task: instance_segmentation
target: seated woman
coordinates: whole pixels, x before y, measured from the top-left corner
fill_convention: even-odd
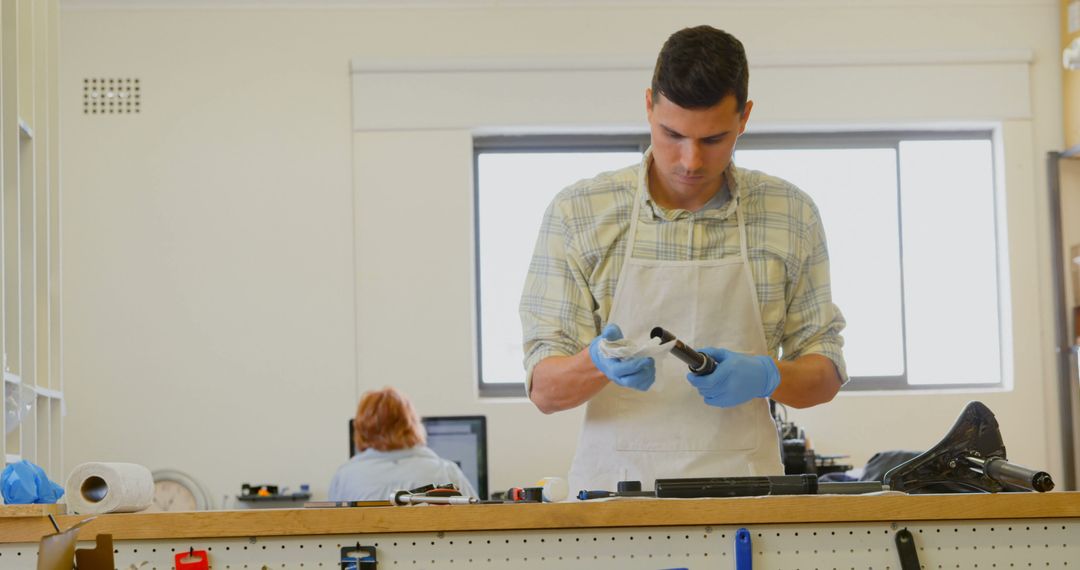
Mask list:
[[[354,422],[354,437],[358,453],[337,470],[330,485],[329,500],[336,501],[371,500],[388,500],[397,490],[408,490],[431,484],[454,483],[464,496],[476,496],[476,492],[462,471],[455,463],[441,458],[426,446],[426,434],[418,416],[408,399],[396,389],[388,387],[381,390],[366,392],[361,398]]]

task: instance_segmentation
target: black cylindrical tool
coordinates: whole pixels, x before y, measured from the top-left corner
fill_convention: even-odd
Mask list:
[[[984,459],[977,457],[967,457],[968,461],[976,465],[985,475],[998,482],[1020,488],[1040,492],[1047,492],[1053,489],[1055,485],[1050,475],[1046,472],[1033,470],[1011,463],[1000,457],[991,457]]]
[[[688,365],[691,372],[698,375],[706,375],[714,371],[717,365],[716,361],[713,358],[686,345],[669,332],[658,326],[653,328],[650,334],[650,338],[660,338],[662,344],[674,341],[670,352]]]
[[[656,497],[667,498],[737,497],[750,496],[810,494],[816,494],[818,486],[817,476],[812,474],[801,475],[763,476],[669,479],[657,479],[655,483]]]

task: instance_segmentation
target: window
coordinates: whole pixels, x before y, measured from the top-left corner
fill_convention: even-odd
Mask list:
[[[997,212],[991,132],[857,133],[747,135],[741,138],[734,162],[741,167],[760,170],[790,181],[812,196],[820,211],[829,244],[834,300],[846,316],[845,356],[852,381],[845,389],[896,389],[950,387],[990,387],[1002,385],[1002,323]],[[524,377],[517,307],[540,220],[553,195],[571,182],[638,161],[642,149],[593,139],[556,148],[539,138],[478,140],[476,155],[477,256],[481,391],[482,395],[520,394]]]
[[[476,213],[477,289],[480,393],[484,396],[523,396],[524,375],[521,326],[518,314],[518,306],[543,214],[551,201],[559,191],[579,180],[639,162],[649,137],[582,137],[496,137],[475,140]]]

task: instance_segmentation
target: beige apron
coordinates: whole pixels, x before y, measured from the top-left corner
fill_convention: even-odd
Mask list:
[[[615,490],[618,480],[640,480],[644,489],[652,489],[656,478],[783,475],[778,432],[766,399],[760,397],[730,409],[705,405],[702,396],[687,380],[688,366],[670,354],[656,359],[656,383],[645,393],[611,383],[588,402],[584,423],[569,477],[571,493],[584,489]],[[694,348],[718,347],[756,355],[768,354],[754,283],[747,256],[746,232],[739,197],[735,195],[741,254],[738,258],[695,261],[662,261],[634,259],[633,252],[650,163],[647,157],[642,168],[632,213],[625,256],[608,322],[617,324],[628,338],[643,343],[653,327],[660,325]]]

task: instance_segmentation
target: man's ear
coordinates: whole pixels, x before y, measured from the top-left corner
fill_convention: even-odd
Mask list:
[[[739,133],[740,135],[744,133],[746,129],[753,105],[753,100],[747,100],[741,115],[740,120],[740,126]]]

